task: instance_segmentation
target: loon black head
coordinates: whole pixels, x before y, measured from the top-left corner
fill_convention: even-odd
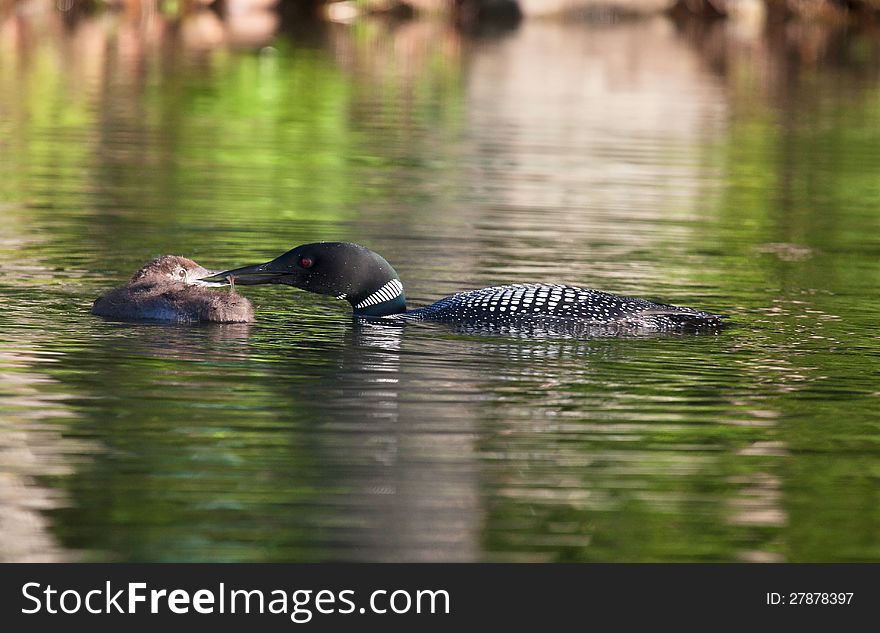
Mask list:
[[[312,292],[347,300],[352,306],[355,316],[388,316],[406,311],[406,300],[399,277],[391,265],[378,254],[361,245],[342,242],[322,242],[301,245],[268,262],[225,271],[204,280],[213,282],[229,279],[240,285],[252,285],[272,283],[284,284]]]

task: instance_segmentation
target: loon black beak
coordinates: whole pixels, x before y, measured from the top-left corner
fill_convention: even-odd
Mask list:
[[[188,271],[186,283],[197,286],[206,287],[218,287],[228,285],[228,282],[225,277],[220,277],[222,271],[201,269],[196,271]]]
[[[202,282],[228,284],[230,279],[234,284],[247,285],[254,285],[274,283],[290,283],[294,277],[290,267],[275,260],[266,263],[247,266],[220,272],[201,279]]]

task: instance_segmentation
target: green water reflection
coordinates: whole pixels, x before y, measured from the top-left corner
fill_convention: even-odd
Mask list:
[[[197,30],[141,31],[105,15],[54,31],[51,15],[30,22],[5,17],[0,34],[0,339],[0,560],[874,560],[880,558],[880,403],[876,289],[880,273],[880,97],[877,43],[857,34],[827,34],[819,47],[721,26],[692,30],[658,19],[610,26],[527,21],[516,32],[485,38],[466,37],[441,23],[322,25],[313,37],[271,31],[257,45],[203,44]],[[415,306],[460,289],[502,282],[555,280],[729,312],[736,325],[720,335],[579,340],[468,336],[425,325],[400,330],[354,326],[338,301],[277,288],[246,288],[260,319],[254,326],[169,326],[107,322],[89,315],[90,300],[159,253],[183,253],[212,268],[262,261],[296,244],[323,238],[365,242],[395,264]]]

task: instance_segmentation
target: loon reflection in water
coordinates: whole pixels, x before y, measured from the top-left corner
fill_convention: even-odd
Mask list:
[[[381,256],[361,245],[339,242],[326,242],[301,245],[269,262],[226,271],[207,277],[204,281],[218,282],[230,278],[240,285],[279,283],[349,301],[356,317],[389,320],[400,322],[411,320],[451,323],[458,327],[495,330],[559,331],[578,332],[603,330],[608,333],[710,330],[720,327],[725,316],[689,308],[657,303],[642,299],[623,297],[600,291],[556,284],[521,284],[497,286],[458,293],[421,308],[408,311],[402,283],[393,267]]]
[[[204,322],[249,323],[254,321],[253,309],[249,301],[233,291],[225,292],[210,290],[210,286],[225,285],[201,280],[217,271],[209,271],[191,260],[181,256],[165,255],[150,262],[133,275],[126,286],[109,291],[94,301],[92,314],[120,320],[153,320],[185,323]]]

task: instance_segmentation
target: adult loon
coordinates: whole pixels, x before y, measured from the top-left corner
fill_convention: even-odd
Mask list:
[[[233,292],[220,292],[209,290],[207,286],[224,285],[200,280],[216,272],[205,269],[192,260],[180,256],[166,255],[151,261],[133,275],[126,286],[109,291],[95,300],[91,312],[96,315],[123,320],[155,320],[187,323],[198,322],[254,322],[253,308],[247,299]]]
[[[617,330],[649,330],[658,331],[715,328],[721,325],[723,316],[689,308],[651,302],[643,299],[623,297],[600,291],[555,284],[520,284],[496,286],[458,293],[421,308],[408,311],[403,286],[395,270],[383,257],[361,245],[341,242],[323,242],[298,246],[269,262],[225,271],[209,277],[204,281],[218,282],[228,278],[241,285],[275,283],[289,285],[315,293],[334,296],[349,302],[356,317],[447,322],[471,328],[553,329],[582,330],[612,327]]]

